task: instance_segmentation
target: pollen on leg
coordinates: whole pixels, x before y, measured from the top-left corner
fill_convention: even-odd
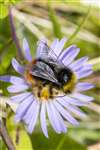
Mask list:
[[[40,95],[40,98],[43,100],[48,100],[50,97],[49,86],[47,84],[46,86],[42,88]]]

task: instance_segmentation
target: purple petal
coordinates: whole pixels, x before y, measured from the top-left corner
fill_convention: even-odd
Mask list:
[[[55,52],[57,53],[58,56],[61,52],[64,46],[66,41],[67,41],[66,37],[65,37],[61,39],[57,48],[59,50]]]
[[[81,72],[87,70],[92,70],[93,66],[92,64],[82,64],[84,65],[80,68],[75,71],[77,72]]]
[[[80,66],[81,68],[83,64],[86,63],[87,59],[88,61],[88,57],[83,57],[75,61],[71,64],[69,66],[72,70],[76,70],[80,68]]]
[[[23,85],[27,85],[25,82],[25,80],[19,77],[13,76],[10,77],[10,82],[16,85],[23,84]]]
[[[48,57],[53,59],[54,60],[58,59],[57,58],[57,56],[55,52],[56,49],[58,44],[59,44],[59,40],[57,39],[55,39],[51,45],[49,55],[48,53]]]
[[[56,128],[58,128],[58,131],[61,132],[66,132],[66,127],[65,126],[62,118],[57,110],[54,106],[51,100],[50,104],[51,110],[53,114],[55,123],[56,124]]]
[[[15,70],[22,75],[23,75],[25,68],[18,63],[18,62],[14,57],[12,60],[12,65]]]
[[[81,117],[85,117],[85,114],[79,109],[75,106],[69,105],[71,104],[66,103],[66,101],[62,100],[64,101],[60,100],[59,99],[59,103],[67,109],[72,112],[75,113],[75,114],[80,116]]]
[[[36,52],[36,56],[37,60],[39,58],[46,58],[48,54],[49,49],[47,45],[47,41],[45,40],[41,40],[40,42],[39,40],[38,46]]]
[[[16,85],[21,84],[25,84],[26,86],[25,81],[25,80],[21,78],[14,76],[6,75],[4,76],[0,76],[0,80],[5,82],[9,82]]]
[[[95,87],[93,84],[85,82],[79,82],[76,86],[77,90],[79,91],[83,91],[88,90]]]
[[[33,101],[33,96],[30,96],[22,102],[19,106],[16,112],[15,118],[15,122],[20,122],[18,121],[22,120],[22,118],[32,103]]]
[[[18,84],[20,85],[14,85],[10,86],[7,88],[8,92],[12,93],[16,93],[21,92],[29,88],[27,85],[22,85]]]
[[[0,80],[6,82],[12,82],[10,80],[12,76],[6,75],[4,76],[0,76]]]
[[[70,96],[75,98],[81,100],[85,102],[88,102],[93,101],[93,97],[92,97],[78,93],[74,93]]]
[[[41,107],[40,117],[41,127],[43,132],[46,137],[48,137],[48,134],[46,122],[46,105],[45,101],[43,101]]]
[[[78,125],[78,121],[71,116],[69,112],[68,114],[68,111],[63,108],[57,101],[54,101],[54,104],[57,109],[62,116],[72,124],[74,125]]]
[[[88,76],[93,73],[92,69],[92,65],[90,64],[89,64],[82,66],[82,67],[75,71],[76,75],[77,75],[78,79]]]
[[[59,121],[60,127],[61,127],[61,132],[64,132],[65,134],[67,131],[64,120],[63,120],[62,116],[60,114],[56,108],[54,108],[56,110],[56,114]],[[52,106],[55,107],[55,106]],[[52,103],[52,102],[51,102]],[[53,105],[53,104],[52,105]]]
[[[59,60],[62,61],[64,60],[62,59],[65,59],[69,53],[75,49],[76,49],[76,45],[71,45],[71,46],[62,51],[61,55],[59,56]]]
[[[32,103],[28,109],[26,113],[23,117],[23,121],[28,125],[29,125],[31,120],[34,113],[35,108],[37,104],[37,102],[34,98]]]
[[[74,98],[72,98],[68,96],[64,96],[63,99],[70,104],[78,106],[86,106],[88,104],[84,102],[82,102]]]
[[[67,104],[66,105],[70,104],[78,106],[86,106],[87,103],[83,102],[80,101],[74,98],[68,97],[69,96],[64,96],[61,100],[59,97],[58,101],[61,101],[63,104],[63,102]]]
[[[61,52],[67,39],[64,37],[64,38],[60,40],[60,41],[55,44],[55,46],[53,45],[54,48],[53,49],[51,44],[51,47],[52,51],[53,50],[56,55],[56,56],[60,56],[59,55]]]
[[[55,111],[50,105],[50,102],[46,102],[46,105],[48,117],[51,124],[53,128],[57,133],[61,133],[60,124],[59,126],[59,121],[57,119]]]
[[[68,54],[62,61],[65,66],[69,65],[75,58],[78,54],[80,50],[81,49],[77,48],[73,50],[68,53]]]
[[[61,98],[57,98],[57,100],[56,98],[57,102],[63,105],[66,105],[68,108],[69,104],[65,99]]]
[[[52,43],[50,47],[53,51],[57,46],[59,42],[58,38],[57,40],[56,38]]]
[[[34,112],[28,127],[28,132],[31,133],[32,133],[33,129],[34,130],[37,120],[39,113],[40,103],[37,101],[36,107],[34,108]]]
[[[77,75],[82,74],[85,72],[91,71],[92,69],[92,65],[90,64],[86,64],[82,66],[75,70],[75,71]]]
[[[69,105],[69,107],[67,107],[68,110],[72,112],[78,116],[82,117],[86,117],[86,114],[82,112],[79,108],[75,106]]]
[[[22,93],[11,97],[11,100],[15,102],[19,103],[23,101],[31,95],[32,95],[31,92],[24,92],[26,93]]]
[[[23,42],[23,48],[25,51],[25,57],[30,63],[32,61],[32,57],[30,53],[30,49],[27,41],[24,37]]]
[[[80,79],[88,76],[94,73],[93,72],[92,70],[91,70],[85,70],[83,71],[75,73],[77,74],[77,78]]]

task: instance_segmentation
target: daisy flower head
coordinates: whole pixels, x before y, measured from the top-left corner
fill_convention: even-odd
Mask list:
[[[89,104],[93,99],[92,97],[82,94],[80,92],[88,90],[94,87],[94,85],[90,83],[81,81],[79,80],[90,75],[93,73],[91,65],[87,63],[89,57],[83,57],[77,60],[74,60],[78,54],[80,50],[76,45],[72,45],[69,47],[63,50],[64,45],[66,41],[66,37],[60,40],[56,39],[54,40],[50,47],[48,47],[46,40],[42,40],[38,42],[35,59],[32,58],[27,40],[25,38],[23,41],[23,46],[25,57],[27,61],[27,65],[23,66],[14,58],[12,60],[12,65],[15,70],[20,74],[20,77],[11,75],[1,76],[0,80],[12,83],[7,89],[11,94],[11,101],[15,102],[19,104],[17,110],[15,114],[15,122],[23,121],[27,126],[28,133],[32,133],[34,129],[38,119],[39,118],[42,130],[45,136],[48,137],[47,123],[46,122],[48,118],[51,125],[54,130],[58,133],[66,132],[67,128],[65,123],[66,121],[74,125],[78,125],[78,121],[73,117],[74,114],[79,116],[80,118],[86,115],[78,108],[81,106],[85,106]]]

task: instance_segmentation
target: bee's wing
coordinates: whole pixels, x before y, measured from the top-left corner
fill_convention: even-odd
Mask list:
[[[36,57],[37,59],[42,58],[40,59],[45,59],[45,60],[49,59],[50,62],[50,60],[55,62],[56,60],[57,62],[57,56],[54,51],[54,50],[50,48],[47,44],[47,41],[45,40],[40,40],[37,44]]]
[[[47,80],[55,83],[58,84],[58,80],[56,78],[54,73],[50,67],[46,64],[42,62],[37,62],[37,64],[35,65],[30,73],[34,76],[39,77],[43,79],[46,79]]]
[[[36,57],[38,60],[39,58],[43,59],[47,57],[49,50],[49,46],[48,48],[46,40],[40,40],[37,44]]]

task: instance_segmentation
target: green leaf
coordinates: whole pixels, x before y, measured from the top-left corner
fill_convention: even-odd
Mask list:
[[[16,148],[16,150],[34,150],[32,147],[31,141],[25,129],[21,128],[23,127],[19,125],[17,125],[14,123],[14,119],[15,118],[11,117],[7,120],[7,124],[8,126],[7,127],[11,137],[13,141]]]
[[[33,150],[31,143],[31,142],[27,133],[23,130],[21,130],[20,133],[20,138],[19,142],[16,146],[16,149],[19,150]],[[13,134],[13,137],[15,137],[15,132],[11,133]]]
[[[15,4],[23,0],[8,0],[11,2],[9,3]]]
[[[71,137],[79,142],[83,143],[87,143],[92,142],[97,140],[98,142],[100,139],[100,134],[98,130],[97,131],[95,130],[80,128],[81,129],[73,130],[71,129],[69,132],[70,137]]]
[[[71,43],[72,45],[72,43],[74,39],[74,37],[75,39],[77,35],[80,31],[87,20],[89,16],[91,9],[91,7],[89,7],[87,14],[85,16],[82,21],[78,26],[71,36],[69,38],[67,42],[66,46],[69,46]]]
[[[80,2],[80,0],[74,1],[76,0],[69,0],[71,1],[67,0],[60,0],[63,2],[67,4],[79,4]]]
[[[0,19],[1,19],[5,18],[8,14],[8,7],[2,3],[0,5]]]
[[[0,140],[0,149],[2,150],[6,150],[6,147],[1,137]]]
[[[9,9],[8,9],[10,5],[18,3],[18,2],[22,0],[0,0],[0,19],[2,19],[6,17],[8,15]]]
[[[2,60],[1,58],[2,61],[1,62],[0,73],[3,73],[4,70],[8,69],[8,67],[9,67],[11,63],[11,59],[15,56],[16,52],[16,46],[15,48],[14,44],[11,44],[10,46],[5,49],[5,51],[3,51],[2,56]]]
[[[93,65],[94,72],[95,71],[99,71],[100,69],[100,57],[96,57],[98,58],[94,58],[88,62]]]
[[[78,143],[69,137],[68,136],[67,132],[66,134],[57,134],[53,131],[50,131],[49,137],[47,140],[46,136],[45,138],[42,132],[41,130],[41,132],[37,132],[35,131],[30,137],[32,142],[33,148],[37,150],[68,150],[66,149],[71,150],[86,150],[86,147],[85,146]]]
[[[55,13],[55,12],[50,6],[49,9],[49,16],[53,26],[53,29],[55,36],[59,38],[60,40],[63,36],[61,29],[61,26],[58,20],[59,20],[59,19]]]

